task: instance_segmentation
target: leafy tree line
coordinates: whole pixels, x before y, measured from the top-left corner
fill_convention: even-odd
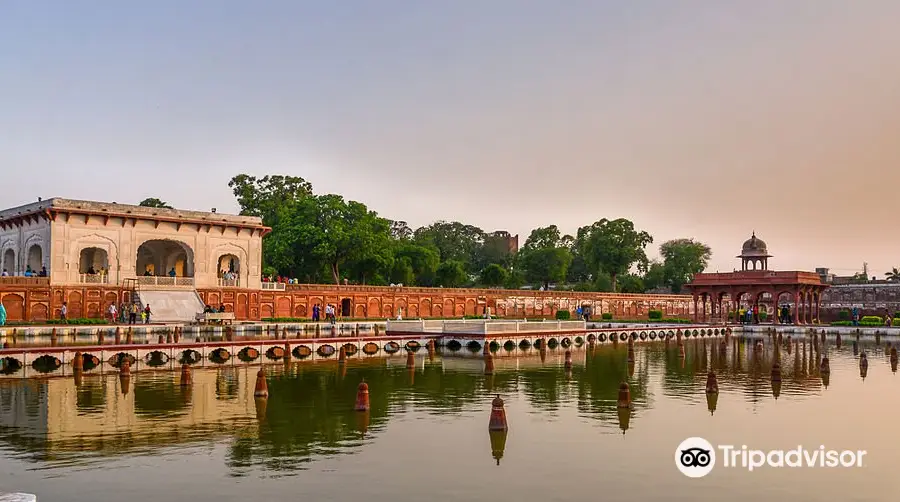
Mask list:
[[[645,250],[654,240],[647,232],[639,230],[627,219],[602,219],[578,229],[575,236],[563,235],[555,225],[534,229],[518,252],[507,248],[507,232],[487,232],[477,227],[458,222],[439,221],[417,229],[410,228],[406,222],[384,219],[361,203],[332,194],[316,195],[310,183],[300,177],[276,175],[258,177],[242,174],[233,178],[229,183],[244,215],[258,216],[274,230],[263,241],[264,274],[295,278],[310,283],[325,282],[382,285],[390,283],[409,285],[454,287],[473,286],[518,288],[526,284],[546,288],[552,284],[580,291],[616,291],[637,293],[666,287],[678,293],[694,274],[704,270],[711,255],[710,247],[690,239],[678,239],[665,242],[660,247],[661,261],[649,261]]]

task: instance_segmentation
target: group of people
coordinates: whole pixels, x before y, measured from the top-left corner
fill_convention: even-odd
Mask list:
[[[221,304],[219,308],[217,309],[216,309],[210,305],[206,305],[204,309],[204,313],[206,314],[213,313],[222,313],[226,312],[225,304]]]
[[[779,322],[782,324],[788,324],[792,323],[792,313],[790,305],[782,305],[779,311]]]
[[[29,264],[23,274],[24,277],[48,277],[49,275],[45,265],[38,271],[34,271]],[[8,277],[12,275],[7,268],[3,268],[2,273],[0,273],[3,277]]]
[[[324,313],[325,317],[325,320],[333,325],[336,323],[335,308],[332,304],[326,304]],[[318,323],[321,319],[322,311],[320,304],[315,304],[312,309],[312,320]]]
[[[590,321],[591,309],[589,306],[580,306],[576,308],[576,313],[580,319],[582,319],[585,321]]]
[[[115,303],[111,303],[107,309],[107,319],[113,324],[119,323],[124,324],[137,324],[139,318],[141,324],[149,324],[151,319],[152,311],[150,305],[146,304],[142,310],[136,303],[127,304],[123,302],[118,308]],[[66,302],[63,305],[63,320],[65,320],[65,314]]]
[[[759,305],[754,305],[753,307],[745,309],[743,307],[739,309],[738,316],[739,319],[742,324],[757,324],[760,322],[759,313]]]

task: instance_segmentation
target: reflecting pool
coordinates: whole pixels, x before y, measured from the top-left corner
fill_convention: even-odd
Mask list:
[[[564,350],[497,352],[494,374],[485,376],[482,358],[417,354],[414,368],[408,368],[406,356],[338,362],[299,362],[266,366],[269,399],[253,398],[257,366],[240,365],[194,370],[192,386],[180,386],[180,373],[165,370],[137,372],[125,380],[114,374],[83,376],[77,386],[73,378],[0,380],[0,491],[34,492],[42,501],[273,500],[593,500],[761,500],[767,497],[800,500],[888,500],[900,485],[894,469],[900,459],[895,440],[900,383],[883,344],[814,347],[808,342],[778,348],[768,341],[760,352],[751,341],[689,340],[682,359],[674,342],[635,346],[634,363],[629,365],[626,345],[573,348],[573,367],[564,366]],[[686,478],[675,466],[675,450],[685,437],[703,437],[715,445],[743,445],[760,450],[804,448],[867,450],[864,468],[716,468],[703,479]],[[507,434],[487,432],[492,399],[498,394],[504,401],[510,429]],[[371,408],[367,414],[353,411],[357,388],[362,379],[369,385]],[[623,380],[630,384],[632,409],[617,409],[618,387]],[[710,369],[718,375],[719,395],[707,397],[704,388]],[[867,352],[869,365],[863,379],[856,352]],[[821,356],[830,358],[830,376],[820,374]],[[782,382],[772,382],[772,366],[779,361]]]

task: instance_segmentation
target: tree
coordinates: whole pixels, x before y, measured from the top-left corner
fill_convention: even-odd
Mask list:
[[[708,246],[692,239],[681,238],[667,241],[660,245],[660,253],[663,259],[666,283],[671,287],[674,293],[680,293],[683,286],[691,281],[694,274],[701,273],[706,267],[711,256],[711,251]]]
[[[628,273],[632,266],[637,265],[639,270],[645,270],[648,262],[644,248],[654,240],[646,231],[636,231],[631,220],[623,219],[609,220],[604,218],[587,227],[580,228],[576,240],[580,242],[581,250],[588,265],[594,270],[608,273],[611,279],[613,291],[617,291],[617,277]]]
[[[480,280],[481,284],[491,287],[495,287],[503,285],[507,280],[509,275],[506,269],[499,264],[493,263],[484,268],[481,272]]]
[[[146,207],[160,208],[169,209],[175,209],[171,205],[157,198],[146,198],[139,203],[139,206]]]
[[[415,276],[411,261],[409,257],[401,257],[395,261],[392,269],[390,278],[391,282],[395,284],[412,285],[415,279]]]
[[[318,276],[325,266],[335,283],[340,284],[342,267],[346,265],[362,277],[362,281],[391,265],[389,222],[366,208],[364,204],[353,201],[345,201],[341,196],[329,194],[320,196],[311,196],[290,202],[278,209],[280,215],[269,239],[270,250],[273,254],[273,265],[283,271],[287,269],[294,273],[298,272],[313,276]]]
[[[505,267],[509,266],[517,250],[510,247],[511,235],[505,231],[496,231],[484,235],[482,244],[476,251],[475,266],[482,269],[491,264],[497,264]]]
[[[900,271],[896,268],[892,268],[892,270],[891,271],[886,273],[887,280],[892,282],[896,282],[900,281]]]
[[[645,292],[645,287],[643,279],[639,275],[628,273],[619,277],[618,286],[620,292],[625,293],[631,293],[636,294]]]
[[[554,224],[548,227],[534,229],[520,251],[519,262],[528,280],[539,283],[545,288],[549,288],[549,283],[563,281],[566,277],[567,270],[572,260],[571,253],[561,237],[559,230]]]
[[[480,228],[456,222],[449,222],[439,221],[431,225],[417,229],[414,233],[414,240],[420,244],[436,248],[439,252],[440,260],[444,262],[451,260],[460,262],[466,271],[478,271],[473,266],[477,252],[484,242],[484,232]]]
[[[278,214],[292,205],[312,195],[312,185],[301,177],[280,175],[269,175],[259,178],[245,174],[241,174],[234,177],[229,181],[228,185],[232,190],[241,208],[240,215],[261,217],[264,224],[271,226],[275,225]]]
[[[643,278],[644,286],[646,291],[652,291],[667,286],[666,273],[665,266],[661,263],[657,261],[652,261],[649,266]]]
[[[405,221],[394,221],[390,221],[391,231],[391,235],[393,239],[398,240],[408,240],[412,239],[413,235],[413,231],[412,230]]]
[[[403,241],[396,243],[394,254],[397,259],[408,259],[413,271],[415,284],[422,286],[433,286],[435,279],[437,270],[440,263],[439,253],[436,249],[426,246],[421,245],[408,241]]]
[[[436,280],[438,284],[443,287],[454,288],[463,285],[467,279],[467,274],[462,263],[455,260],[449,260],[441,263],[436,272]]]

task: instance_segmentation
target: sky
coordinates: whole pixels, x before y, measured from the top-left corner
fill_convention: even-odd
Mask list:
[[[810,270],[824,266],[839,274],[854,274],[867,261],[871,276],[900,265],[900,237],[892,208],[900,182],[900,2],[889,0],[602,1],[470,0],[437,1],[171,0],[114,3],[107,0],[1,0],[0,9],[0,185],[0,208],[56,196],[125,203],[155,196],[183,209],[238,211],[227,183],[235,174],[290,174],[308,179],[317,193],[337,193],[364,203],[383,216],[419,226],[438,220],[457,220],[489,230],[508,230],[524,241],[532,228],[555,224],[566,234],[602,218],[627,218],[654,236],[651,257],[664,240],[691,236],[713,248],[709,271],[730,271],[741,265],[735,257],[752,231],[769,244],[770,268]]]

